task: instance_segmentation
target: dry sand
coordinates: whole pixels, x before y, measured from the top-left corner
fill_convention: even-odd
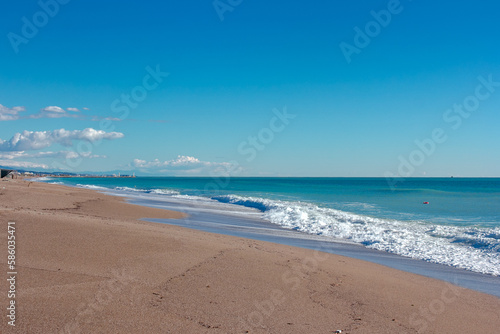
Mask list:
[[[340,330],[344,333],[498,333],[500,326],[500,298],[461,288],[436,280],[345,257],[274,244],[214,234],[137,220],[144,217],[157,218],[182,217],[181,213],[130,205],[120,199],[89,190],[17,180],[0,181],[0,264],[3,274],[0,286],[1,316],[0,333],[327,333]],[[7,278],[7,221],[16,222],[17,279],[16,286],[16,327],[7,325],[8,289]]]

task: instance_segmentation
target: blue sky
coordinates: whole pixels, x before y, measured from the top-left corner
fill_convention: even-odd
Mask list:
[[[500,176],[500,55],[498,19],[500,5],[497,1],[438,3],[429,0],[353,1],[294,1],[284,4],[258,0],[178,1],[118,1],[44,0],[2,3],[0,13],[0,165],[44,170],[85,171],[129,171],[144,175],[213,175],[229,173],[242,176]]]

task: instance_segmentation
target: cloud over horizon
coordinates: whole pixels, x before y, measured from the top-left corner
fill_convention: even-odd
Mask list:
[[[29,116],[29,118],[35,119],[44,118],[61,118],[65,117],[74,118],[80,117],[79,115],[73,114],[72,114],[68,112],[62,108],[57,106],[48,106],[46,107],[41,109],[39,113],[35,114]],[[80,111],[76,108],[67,108],[68,111],[78,112]]]
[[[20,118],[19,113],[25,111],[25,107],[20,106],[16,106],[12,108],[10,108],[6,107],[1,104],[0,105],[0,121],[5,121],[16,120]]]
[[[48,165],[44,164],[30,162],[24,161],[16,161],[10,160],[6,161],[0,159],[0,165],[8,165],[9,167],[22,168],[37,168],[48,169],[49,167]]]
[[[19,113],[26,111],[26,108],[22,106],[16,106],[12,108],[9,108],[0,104],[0,121],[11,121],[21,119],[29,119],[52,118],[61,118],[65,117],[72,118],[80,118],[84,117],[78,114],[73,114],[69,112],[74,112],[78,113],[81,111],[77,108],[69,107],[64,110],[63,108],[56,106],[48,106],[44,108],[40,109],[39,113],[24,116],[20,117]]]
[[[0,159],[4,159],[11,160],[22,158],[43,159],[53,158],[74,159],[80,157],[91,159],[98,158],[108,158],[104,155],[94,155],[89,152],[83,152],[77,153],[73,151],[65,151],[51,152],[51,151],[32,153],[27,153],[24,151],[12,151],[14,152],[0,153]]]
[[[125,119],[112,116],[94,115],[87,115],[78,108],[72,107],[63,108],[58,106],[48,106],[41,109],[37,113],[21,116],[18,113],[26,111],[25,107],[18,106],[11,108],[6,107],[0,104],[0,121],[9,121],[25,119],[36,119],[47,118],[51,119],[66,118],[71,118],[79,120],[88,121],[88,120],[96,122],[104,120],[120,122]],[[154,123],[168,123],[168,120],[154,119],[143,120],[127,118],[128,121],[146,121]],[[91,110],[84,106],[81,110],[88,111]]]
[[[188,156],[179,156],[176,159],[172,160],[163,161],[156,159],[149,161],[138,159],[134,159],[132,163],[132,167],[137,168],[142,172],[149,173],[153,173],[191,175],[226,175],[234,173],[242,168],[232,163],[226,162],[214,162],[202,161],[194,157]]]
[[[60,144],[68,147],[73,145],[73,141],[78,140],[82,140],[90,142],[94,142],[105,139],[110,140],[118,139],[124,137],[124,133],[114,132],[110,132],[108,133],[102,130],[96,130],[92,128],[85,128],[87,129],[69,131],[64,129],[60,129],[52,131],[22,131],[24,132],[14,134],[9,141],[0,139],[0,151],[18,151],[37,150],[45,148],[55,144]]]

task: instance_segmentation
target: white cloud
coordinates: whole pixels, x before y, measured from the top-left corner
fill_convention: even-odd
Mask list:
[[[43,112],[48,112],[61,113],[65,113],[64,109],[60,108],[62,107],[54,106],[49,106],[42,109],[40,110]]]
[[[124,137],[123,133],[115,132],[107,132],[100,130],[96,130],[92,128],[85,128],[87,129],[69,131],[64,129],[60,129],[52,131],[24,131],[21,133],[16,133],[11,139],[7,141],[0,139],[0,151],[15,151],[36,150],[45,148],[55,144],[60,144],[66,146],[72,146],[73,140],[82,140],[92,142],[105,139],[109,140],[118,139]]]
[[[107,158],[107,156],[101,155],[93,155],[89,152],[83,152],[79,154],[73,151],[69,151],[49,152],[51,151],[32,153],[27,153],[24,151],[16,151],[12,152],[0,153],[0,159],[5,159],[12,160],[21,158],[23,159],[27,158],[42,159],[52,158],[74,159],[80,157],[91,159],[96,158]]]
[[[56,106],[48,106],[41,109],[38,113],[26,116],[20,117],[19,113],[25,111],[24,107],[19,107],[8,108],[0,104],[0,121],[4,121],[15,120],[22,118],[36,119],[45,118],[61,118],[66,117],[73,118],[77,118],[84,117],[79,115],[70,113],[68,112],[78,112],[81,111],[77,108],[67,108],[67,111],[60,107]]]
[[[108,117],[96,116],[92,116],[91,121],[99,121],[103,120],[114,121],[121,121],[124,120],[119,118],[113,117]]]
[[[0,121],[5,121],[21,119],[35,119],[48,118],[52,119],[63,118],[72,118],[81,120],[102,121],[100,120],[114,121],[118,122],[124,120],[120,118],[108,116],[106,117],[94,115],[87,115],[78,108],[70,107],[66,108],[66,110],[58,106],[48,106],[43,108],[37,113],[20,117],[19,113],[27,110],[23,107],[18,107],[8,108],[0,104]],[[165,120],[149,120],[149,122],[164,123],[169,122]],[[86,111],[91,110],[85,106],[82,110]],[[134,119],[127,119],[131,121]]]
[[[28,153],[21,151],[14,152],[0,152],[0,165],[3,165],[15,168],[36,168],[49,169],[48,165],[43,163],[30,161],[26,161],[25,159],[36,159],[50,159],[51,163],[55,159],[70,159],[83,158],[87,159],[102,158],[107,158],[106,156],[100,155],[92,155],[90,152],[86,153],[81,153],[79,154],[73,151],[46,152]],[[19,159],[23,161],[17,160]]]
[[[38,168],[49,169],[48,165],[44,164],[30,162],[22,161],[14,161],[10,160],[4,161],[5,160],[0,160],[0,165],[5,165],[10,167],[23,168]]]
[[[17,106],[12,108],[8,108],[0,104],[0,121],[4,121],[15,120],[19,119],[19,113],[25,111],[25,107]]]
[[[40,112],[36,114],[28,116],[33,119],[45,118],[53,118],[74,117],[79,117],[78,115],[72,114],[69,113],[62,108],[57,106],[49,106],[40,110]],[[68,108],[68,110],[72,109],[76,109],[74,108]]]
[[[195,157],[185,156],[178,156],[176,159],[172,160],[163,161],[156,159],[149,161],[138,159],[133,159],[132,166],[139,169],[143,172],[156,173],[184,174],[189,175],[214,175],[212,174],[223,175],[233,174],[236,172],[241,170],[241,167],[228,162],[213,162],[201,161]]]
[[[106,158],[108,157],[105,155],[93,155],[89,153],[91,152],[82,152],[78,154],[80,155],[78,156],[90,159],[99,158],[107,159]],[[75,154],[77,154],[74,152],[70,152]],[[75,158],[75,157],[76,156],[72,157]]]
[[[135,167],[144,168],[175,168],[184,167],[193,168],[211,164],[210,162],[202,162],[198,159],[193,157],[185,156],[178,156],[176,160],[162,161],[156,159],[152,161],[148,161],[136,159],[134,159],[133,163]]]

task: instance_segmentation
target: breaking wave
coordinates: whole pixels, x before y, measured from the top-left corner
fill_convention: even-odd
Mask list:
[[[233,195],[211,197],[219,202],[245,206],[260,210],[268,221],[286,228],[292,229],[307,233],[349,240],[370,248],[393,253],[408,257],[465,269],[481,273],[500,276],[500,228],[491,228],[469,227],[433,224],[419,221],[406,221],[385,219],[361,215],[329,208],[321,207],[310,203],[298,202],[291,202]]]

